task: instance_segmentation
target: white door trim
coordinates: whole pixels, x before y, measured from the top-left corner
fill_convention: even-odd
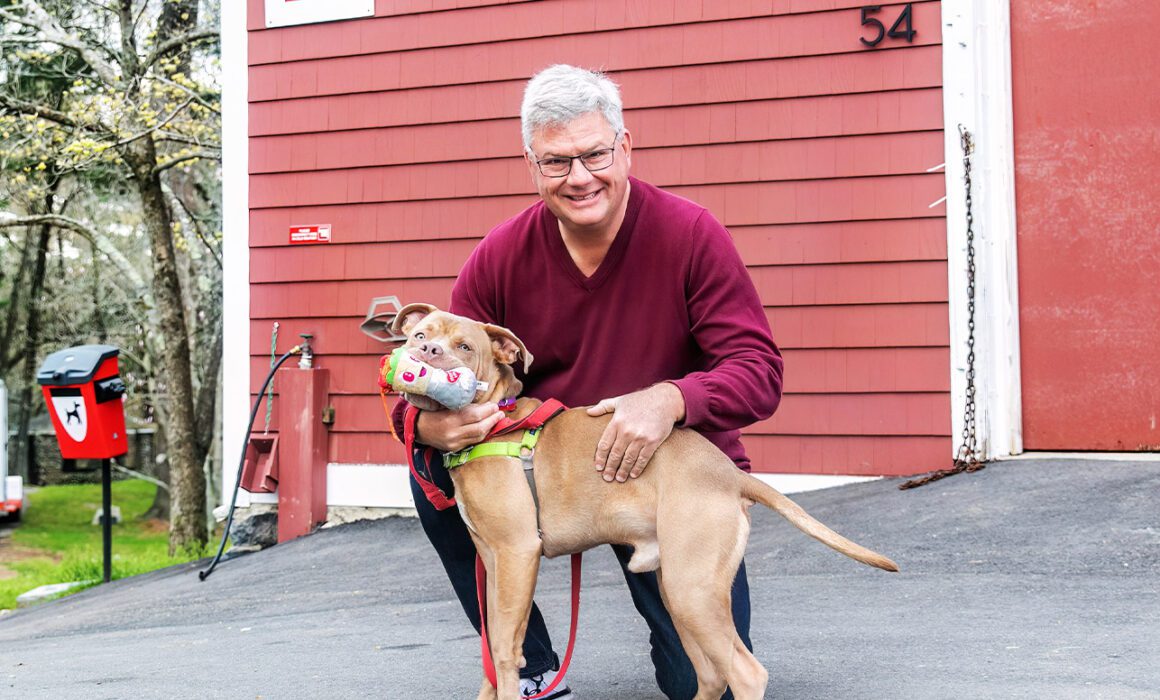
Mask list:
[[[249,313],[250,303],[249,280],[248,135],[248,39],[246,2],[223,2],[221,6],[222,87],[223,199],[223,303],[222,470],[223,500],[228,501],[234,486],[250,404],[249,339]],[[248,492],[240,490],[239,505],[249,505]]]
[[[976,435],[981,458],[990,459],[1022,453],[1022,427],[1016,235],[1009,0],[957,0],[942,3],[943,45],[943,94],[946,168],[949,304],[953,448],[957,451],[962,442],[966,388],[968,295],[967,282],[966,210],[959,128],[960,123],[972,134],[975,148],[972,158],[972,206],[976,273],[975,334]]]

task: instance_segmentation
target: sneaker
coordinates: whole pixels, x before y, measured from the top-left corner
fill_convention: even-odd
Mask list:
[[[554,670],[550,670],[542,674],[520,679],[521,697],[526,698],[533,696],[541,692],[553,682],[558,672]],[[565,684],[558,687],[550,694],[539,700],[575,700],[575,696],[568,686]]]

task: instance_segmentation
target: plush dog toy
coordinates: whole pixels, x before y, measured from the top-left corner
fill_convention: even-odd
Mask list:
[[[448,371],[437,368],[421,361],[401,347],[381,358],[379,383],[382,388],[412,395],[426,396],[451,409],[459,409],[471,403],[475,398],[477,392],[487,390],[487,383],[478,381],[473,371],[467,366]]]

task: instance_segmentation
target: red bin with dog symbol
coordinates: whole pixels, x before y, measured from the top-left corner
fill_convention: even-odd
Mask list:
[[[119,348],[107,345],[84,345],[59,351],[46,358],[36,377],[42,389],[64,459],[108,459],[126,454],[127,448],[123,402],[125,387],[119,375],[118,362]]]

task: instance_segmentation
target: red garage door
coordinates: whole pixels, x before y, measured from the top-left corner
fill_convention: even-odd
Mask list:
[[[1155,88],[1159,73],[1154,42],[1155,28],[1160,26],[1160,3],[1096,1],[1081,3],[1012,3],[1012,48],[1024,441],[1027,450],[1160,450],[1160,320],[1160,203],[1156,174],[1160,169],[1160,94]]]

